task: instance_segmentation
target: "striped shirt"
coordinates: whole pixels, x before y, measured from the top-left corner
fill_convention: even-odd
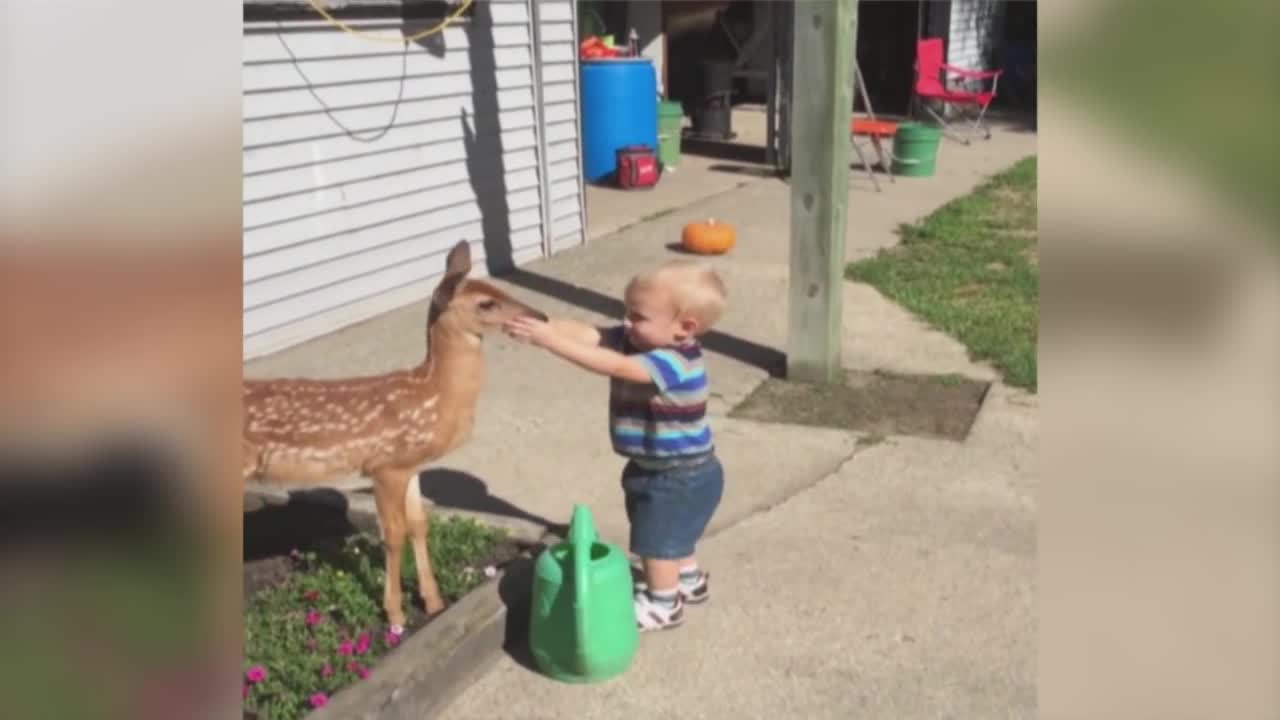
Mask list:
[[[713,450],[711,430],[705,416],[709,390],[701,348],[695,343],[677,347],[664,347],[641,353],[631,346],[622,327],[618,326],[603,332],[603,345],[638,359],[650,373],[652,384],[644,384],[612,379],[610,387],[610,432],[614,451],[649,467],[664,467],[705,455]]]

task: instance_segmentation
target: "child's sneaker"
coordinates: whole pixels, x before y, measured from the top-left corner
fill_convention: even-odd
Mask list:
[[[687,604],[700,604],[706,602],[709,598],[709,573],[701,570],[696,581],[690,584],[683,581],[679,584],[678,589],[681,599]],[[647,583],[638,580],[634,585],[636,592],[647,592]]]
[[[642,591],[634,594],[634,604],[637,626],[640,632],[669,629],[679,626],[683,622],[684,616],[684,602],[680,595],[676,595],[674,606],[669,607],[665,605],[654,601],[648,593]]]
[[[690,604],[700,604],[706,602],[709,598],[709,573],[705,571],[700,571],[696,580],[692,584],[688,584],[682,580],[679,586],[679,594],[684,602]]]

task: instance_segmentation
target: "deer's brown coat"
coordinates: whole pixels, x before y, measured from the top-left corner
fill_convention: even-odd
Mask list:
[[[427,516],[416,481],[420,469],[468,441],[474,425],[476,403],[484,381],[482,336],[517,316],[546,317],[487,282],[466,278],[471,266],[469,244],[461,241],[449,254],[446,273],[433,294],[427,324],[428,351],[421,365],[376,376],[333,380],[297,379],[245,380],[243,398],[243,477],[288,486],[323,486],[359,474],[372,480],[386,554],[384,606],[392,626],[404,626],[399,569],[402,547],[407,533],[412,539],[421,596],[429,615],[444,609],[427,551]]]

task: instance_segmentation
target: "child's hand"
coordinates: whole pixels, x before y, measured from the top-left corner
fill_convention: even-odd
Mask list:
[[[552,341],[554,334],[553,326],[549,322],[530,317],[518,317],[507,322],[504,326],[506,333],[515,339],[530,342],[541,347],[546,347],[548,343]]]

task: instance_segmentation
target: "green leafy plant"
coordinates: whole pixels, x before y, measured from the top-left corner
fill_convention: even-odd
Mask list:
[[[368,676],[371,668],[403,639],[387,630],[381,605],[385,560],[380,541],[369,535],[359,533],[325,549],[291,552],[292,571],[283,581],[254,595],[247,605],[245,621],[245,675],[243,689],[245,709],[275,720],[291,720],[327,703],[332,694]],[[452,518],[432,523],[428,548],[442,595],[451,602],[478,586],[486,578],[483,566],[506,539],[505,534],[470,520]],[[404,598],[417,598],[416,571],[410,546],[401,553]],[[420,608],[407,602],[408,632],[421,627],[425,618]]]

